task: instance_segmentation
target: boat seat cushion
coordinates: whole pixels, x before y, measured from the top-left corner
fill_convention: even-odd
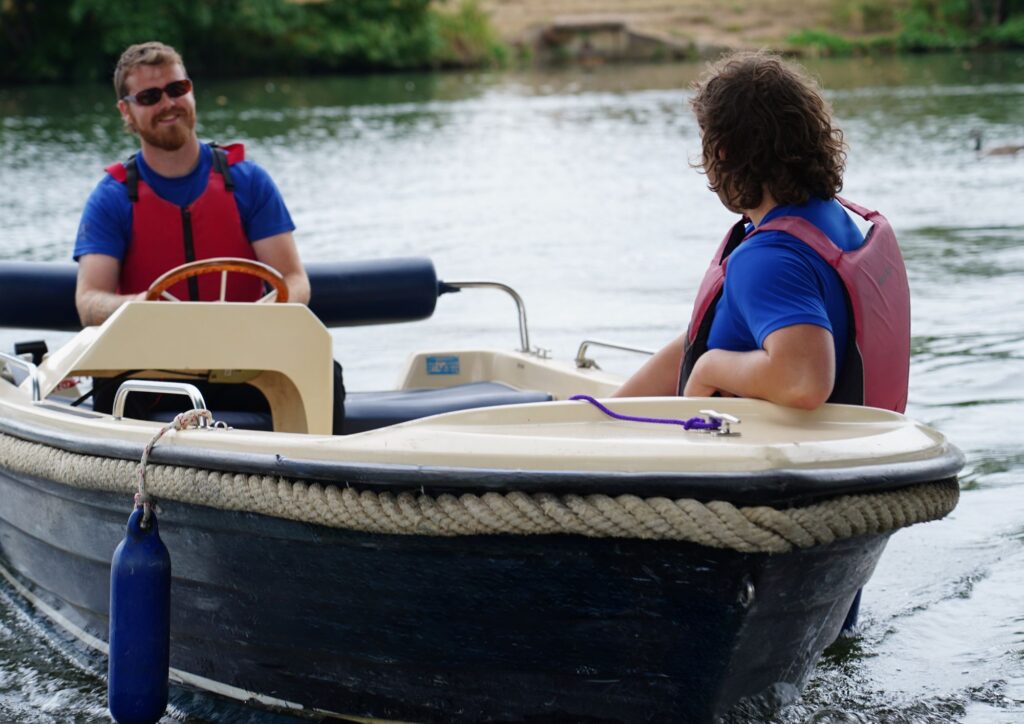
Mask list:
[[[214,409],[212,418],[217,422],[222,422],[231,428],[238,429],[261,431],[273,431],[272,418],[270,412]],[[172,421],[180,411],[172,410],[154,411],[147,415],[147,420],[166,423]]]
[[[361,392],[349,392],[346,397],[343,434],[352,434],[442,413],[491,406],[551,401],[553,397],[544,391],[521,390],[499,382],[475,382],[446,388]],[[226,422],[231,428],[272,431],[272,421],[269,413],[213,409],[214,420]],[[168,422],[174,418],[176,411],[169,410],[151,413],[148,417],[154,421]]]
[[[488,381],[470,383],[443,388],[369,392],[348,392],[345,403],[344,435],[387,426],[442,413],[491,406],[551,401],[553,396],[543,391],[521,390],[499,382]]]

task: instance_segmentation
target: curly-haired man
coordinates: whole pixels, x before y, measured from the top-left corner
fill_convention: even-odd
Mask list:
[[[692,104],[702,135],[702,165],[710,187],[728,209],[744,216],[726,237],[712,261],[697,296],[688,332],[660,351],[615,393],[620,396],[668,395],[752,397],[810,410],[827,401],[869,405],[901,411],[905,408],[909,365],[909,293],[902,259],[889,223],[880,215],[839,198],[845,159],[842,131],[833,125],[830,110],[815,84],[800,69],[769,53],[741,53],[724,58],[698,85]],[[847,211],[863,217],[873,225],[865,238]]]

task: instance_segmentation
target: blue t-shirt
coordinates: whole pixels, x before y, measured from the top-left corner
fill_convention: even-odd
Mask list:
[[[708,347],[735,351],[750,351],[762,349],[766,336],[779,329],[798,324],[813,324],[829,330],[834,338],[838,375],[844,358],[850,322],[844,286],[837,272],[813,249],[789,234],[779,231],[767,231],[755,235],[738,246],[728,259],[725,283],[709,334]],[[848,252],[863,245],[863,235],[838,201],[811,198],[806,204],[776,207],[766,214],[761,223],[785,216],[800,216],[822,230],[837,246]]]
[[[89,197],[84,208],[73,251],[74,260],[85,254],[98,253],[124,260],[132,231],[132,205],[124,185],[106,173]],[[230,166],[230,173],[235,185],[234,195],[246,236],[252,242],[282,233],[293,231],[295,227],[279,191],[267,172],[255,163],[245,160]],[[202,144],[199,162],[194,170],[182,177],[169,178],[158,175],[146,164],[141,152],[135,156],[140,179],[150,186],[158,196],[178,206],[186,206],[194,202],[206,189],[212,164],[213,155],[210,146]]]

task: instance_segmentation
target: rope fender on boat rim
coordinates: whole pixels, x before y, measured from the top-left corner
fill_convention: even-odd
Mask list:
[[[385,534],[439,536],[568,534],[602,538],[612,537],[687,541],[701,545],[750,553],[781,553],[862,535],[882,533],[944,517],[957,505],[960,487],[954,478],[884,492],[846,495],[800,507],[778,509],[765,506],[738,507],[728,502],[631,496],[527,494],[521,492],[450,495],[376,492],[273,476],[224,472],[166,465],[149,465],[146,471],[146,492],[155,498],[236,511],[245,511],[337,528]],[[0,433],[0,465],[9,470],[79,488],[134,493],[138,462],[81,454]]]

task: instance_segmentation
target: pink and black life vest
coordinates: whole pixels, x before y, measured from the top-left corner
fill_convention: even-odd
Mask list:
[[[904,263],[891,224],[879,213],[837,197],[842,206],[872,223],[863,245],[853,251],[844,251],[832,242],[821,230],[805,219],[793,216],[775,218],[746,234],[744,221],[738,222],[726,236],[712,260],[698,291],[688,329],[678,388],[681,395],[698,357],[705,353],[716,306],[721,296],[729,256],[741,242],[758,233],[775,230],[787,233],[811,247],[836,270],[845,288],[852,320],[851,333],[841,371],[828,402],[859,404],[902,412],[906,409],[909,375],[910,335],[910,306],[909,287]]]
[[[114,179],[124,184],[133,206],[132,234],[121,268],[119,293],[132,294],[147,290],[153,281],[166,272],[186,262],[217,257],[238,257],[255,260],[255,254],[245,232],[234,196],[230,167],[244,159],[244,148],[240,143],[223,147],[212,146],[213,160],[206,189],[191,205],[180,207],[158,196],[150,186],[140,179],[134,155],[125,163],[116,163],[105,169]],[[180,283],[169,290],[176,298],[205,301],[220,299],[220,275],[207,275]],[[228,276],[226,299],[230,301],[254,301],[262,295],[262,283],[258,278],[232,273]]]

